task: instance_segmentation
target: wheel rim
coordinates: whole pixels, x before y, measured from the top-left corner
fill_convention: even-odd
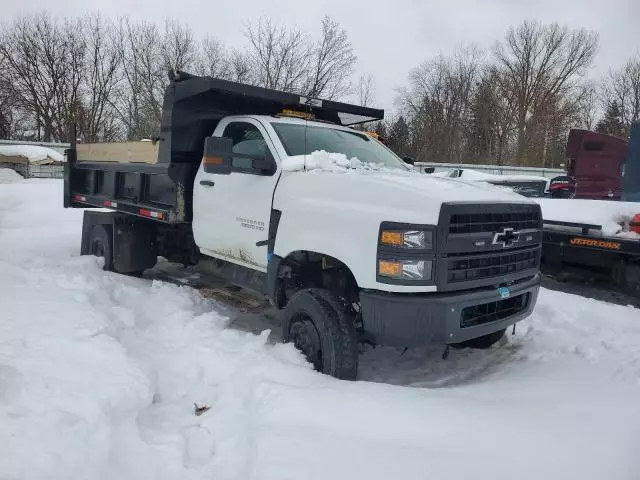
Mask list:
[[[322,349],[320,337],[317,330],[310,317],[301,314],[292,320],[290,328],[290,338],[295,347],[304,354],[306,358],[314,367],[318,371],[322,371]]]

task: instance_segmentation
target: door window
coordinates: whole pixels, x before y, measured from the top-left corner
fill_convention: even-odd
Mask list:
[[[232,167],[234,171],[247,172],[252,171],[252,158],[270,158],[269,150],[266,141],[256,126],[252,124],[244,122],[235,122],[228,124],[222,135],[232,139],[233,143],[233,147],[232,152],[248,156],[236,157],[232,157]]]

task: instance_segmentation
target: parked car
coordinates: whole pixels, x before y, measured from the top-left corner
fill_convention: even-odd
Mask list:
[[[524,175],[495,175],[486,173],[471,169],[463,169],[459,168],[433,174],[431,175],[453,178],[458,178],[462,180],[474,182],[482,182],[507,188],[517,193],[526,197],[543,197],[549,195],[549,191],[550,179],[543,177]]]

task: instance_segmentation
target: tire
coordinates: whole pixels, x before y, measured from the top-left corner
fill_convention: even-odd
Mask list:
[[[321,289],[306,289],[295,294],[284,309],[284,341],[293,343],[305,356],[317,371],[344,380],[355,380],[357,376],[358,364],[358,346],[357,335],[352,317],[347,310],[331,292]]]
[[[103,270],[108,271],[113,271],[113,250],[112,237],[110,228],[104,225],[95,225],[91,233],[89,245],[91,255],[104,258],[104,265]]]
[[[505,333],[507,329],[502,329],[497,331],[477,338],[471,339],[461,343],[451,344],[452,347],[457,348],[487,349],[488,349],[501,340]]]

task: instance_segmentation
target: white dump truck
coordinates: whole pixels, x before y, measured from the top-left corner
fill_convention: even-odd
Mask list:
[[[351,125],[383,118],[383,111],[260,88],[217,79],[176,73],[165,95],[161,129],[153,141],[72,145],[65,168],[64,205],[73,208],[106,207],[109,211],[86,210],[84,218],[81,253],[103,256],[106,270],[135,275],[154,266],[158,257],[211,271],[233,283],[262,293],[282,311],[284,341],[292,342],[318,371],[344,379],[356,379],[360,342],[406,347],[434,344],[486,348],[499,341],[507,328],[530,314],[538,296],[542,220],[539,206],[512,192],[419,174],[381,143]]]

